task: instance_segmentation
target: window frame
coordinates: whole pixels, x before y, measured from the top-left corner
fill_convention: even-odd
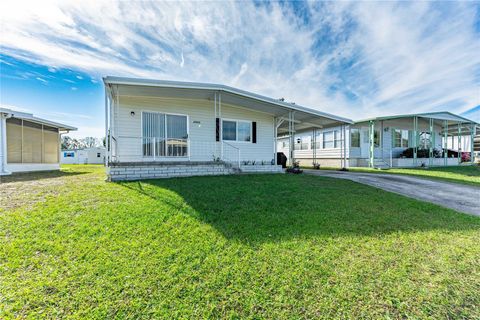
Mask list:
[[[410,144],[409,138],[410,136],[410,130],[406,129],[393,128],[393,143],[392,147],[395,148],[408,148]],[[396,136],[398,130],[400,134],[399,139],[399,145],[397,145],[397,138]],[[404,144],[404,139],[403,135],[406,131],[406,144]]]
[[[221,118],[221,139],[222,141],[239,143],[253,143],[253,121],[249,120],[237,119],[225,118]],[[233,122],[235,122],[235,140],[230,140],[224,139],[223,132],[224,125],[223,127],[223,125],[224,121]],[[237,140],[239,139],[239,123],[248,123],[250,127],[250,136],[248,141],[241,140]]]
[[[361,130],[358,128],[351,128],[350,131],[350,147],[353,148],[360,148],[361,144]],[[354,139],[352,139],[352,135],[353,131],[356,131],[358,134],[358,146],[353,146],[352,141],[353,143]]]
[[[322,149],[335,149],[335,130],[331,130],[327,131],[323,131],[322,134]],[[327,140],[326,141],[325,136],[327,133],[331,133],[332,134],[332,138],[331,140]],[[327,147],[326,148],[325,143],[332,143],[332,147]]]
[[[142,143],[141,141],[142,147],[142,157],[145,158],[190,158],[190,120],[189,115],[185,114],[177,113],[166,112],[149,110],[141,110],[141,116],[140,120],[141,124],[141,128],[140,128]],[[143,131],[144,127],[143,114],[146,113],[164,114],[164,125],[165,155],[161,155],[157,156],[153,154],[154,155],[145,155],[143,151],[143,138],[144,140]],[[187,143],[187,154],[183,156],[172,156],[168,155],[168,146],[166,142],[168,140],[168,136],[167,131],[168,131],[167,124],[167,115],[180,116],[186,117]]]

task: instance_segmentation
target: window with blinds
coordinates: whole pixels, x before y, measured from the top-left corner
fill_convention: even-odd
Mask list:
[[[188,133],[187,116],[150,112],[142,112],[142,142],[143,156],[148,157],[183,157],[188,156]]]
[[[37,123],[15,118],[7,119],[7,163],[55,163],[59,162],[59,142],[58,129]]]

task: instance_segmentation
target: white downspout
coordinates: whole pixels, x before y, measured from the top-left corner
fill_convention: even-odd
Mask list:
[[[104,160],[105,163],[104,163],[107,168],[108,166],[108,149],[110,148],[109,144],[108,129],[108,100],[107,93],[108,95],[107,89],[105,84],[105,88],[104,93],[105,95],[104,99],[105,115],[105,146],[107,149],[107,155]]]
[[[219,125],[221,149],[221,156],[222,162],[224,159],[224,152],[223,133],[223,124],[221,112],[221,94],[219,91],[218,99],[218,103],[219,121]]]
[[[276,117],[273,117],[273,145],[273,164],[276,165],[277,165],[277,155],[276,157],[277,151],[277,129],[276,125],[277,121],[276,122]]]
[[[111,96],[111,97],[108,109],[109,109],[109,154],[108,161],[111,162],[112,162],[112,149],[113,151],[112,142],[113,131],[112,128],[113,124],[112,117],[112,107],[114,103],[114,101],[112,101],[113,97],[113,93]]]

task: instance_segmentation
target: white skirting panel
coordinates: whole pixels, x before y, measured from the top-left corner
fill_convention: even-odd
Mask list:
[[[12,172],[10,173],[21,172],[45,171],[57,170],[61,169],[59,163],[13,163],[11,164],[7,164],[6,167],[7,171]]]

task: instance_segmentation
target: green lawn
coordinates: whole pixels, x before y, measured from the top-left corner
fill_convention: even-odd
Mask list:
[[[474,185],[480,185],[480,165],[467,165],[465,166],[434,167],[428,168],[397,168],[382,170],[367,168],[357,168],[353,167],[349,168],[350,171],[380,173],[402,174],[418,176],[428,178],[446,180],[446,181],[460,183]],[[327,170],[338,170],[338,168],[321,168]]]
[[[121,183],[104,183],[103,168],[98,166],[67,166],[60,175],[38,174],[4,179],[0,189],[0,319],[21,318],[181,318],[188,319],[211,318],[291,319],[310,318],[402,318],[480,318],[480,218],[467,215],[345,180],[302,175],[246,175],[188,178]]]

